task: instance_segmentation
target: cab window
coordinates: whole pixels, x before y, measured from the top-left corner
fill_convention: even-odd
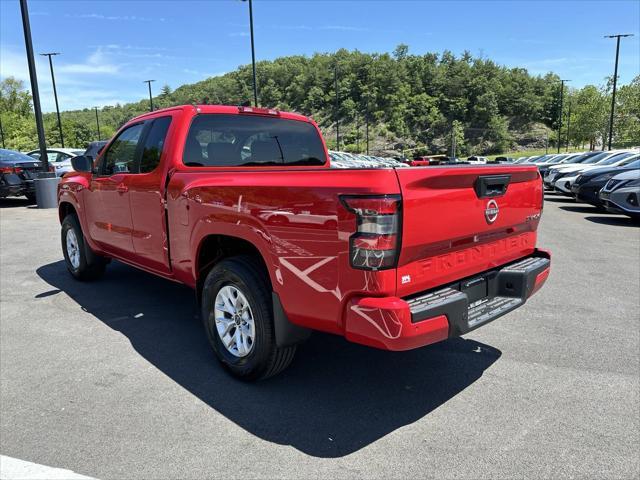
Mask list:
[[[171,117],[162,117],[154,120],[146,136],[140,162],[139,173],[147,173],[153,171],[159,164],[168,129],[171,122]]]
[[[119,136],[115,139],[104,156],[100,174],[107,176],[123,173],[136,173],[135,162],[135,156],[139,140],[145,124],[141,123],[127,128],[121,132]]]

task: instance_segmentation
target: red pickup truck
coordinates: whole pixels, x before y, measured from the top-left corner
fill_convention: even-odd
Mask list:
[[[274,110],[245,107],[190,105],[155,111],[133,119],[120,129],[93,163],[83,156],[72,159],[76,172],[66,174],[59,185],[59,215],[62,226],[62,248],[69,272],[80,281],[99,278],[111,258],[195,288],[207,337],[221,363],[236,376],[249,380],[268,377],[286,368],[298,346],[314,329],[341,335],[351,341],[388,350],[413,349],[466,333],[520,306],[546,281],[550,266],[550,253],[536,248],[536,232],[543,206],[543,187],[536,167],[515,165],[356,169],[331,169],[325,143],[316,124],[306,116]]]

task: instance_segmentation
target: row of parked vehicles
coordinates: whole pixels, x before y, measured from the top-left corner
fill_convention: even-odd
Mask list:
[[[42,169],[39,150],[33,150],[26,153],[5,149],[0,149],[0,198],[26,196],[30,202],[35,202],[35,190],[33,181]],[[85,150],[74,148],[53,148],[47,149],[47,153],[49,165],[49,171],[55,173],[59,178],[66,173],[73,171],[71,159],[81,155],[94,159],[107,142],[103,141],[96,141],[90,143]]]
[[[581,202],[590,204],[601,210],[613,213],[621,213],[636,219],[640,218],[640,148],[619,150],[582,152],[567,154],[551,154],[521,159],[513,162],[519,164],[536,164],[542,176],[545,189],[566,196],[572,197]]]

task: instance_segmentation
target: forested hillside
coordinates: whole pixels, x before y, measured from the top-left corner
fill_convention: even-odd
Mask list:
[[[498,153],[522,146],[538,146],[547,139],[553,146],[559,111],[560,84],[557,75],[532,76],[525,69],[501,67],[489,59],[474,57],[468,53],[457,57],[450,52],[411,55],[406,45],[399,45],[392,54],[372,54],[342,50],[335,53],[285,57],[257,63],[259,103],[264,106],[299,112],[311,116],[319,123],[331,148],[335,147],[335,122],[339,119],[342,149],[364,151],[365,119],[370,123],[371,150],[398,150],[421,146],[424,151],[436,152],[445,151],[454,139],[460,154]],[[179,87],[173,91],[166,85],[154,99],[155,108],[187,103],[248,104],[252,98],[251,65],[246,65],[224,75]],[[606,133],[610,104],[609,85],[601,87],[587,86],[579,90],[564,89],[564,125],[570,108],[571,118],[570,144],[595,147]],[[4,81],[2,88],[2,120],[7,146],[24,150],[35,145],[35,130],[30,113],[29,95]],[[616,144],[640,143],[640,79],[636,78],[633,83],[619,88],[616,121]],[[80,146],[96,137],[95,111],[87,110],[63,112],[63,125],[67,144]],[[135,103],[105,107],[99,110],[102,137],[110,136],[128,119],[149,109],[148,99]],[[45,120],[48,142],[53,145],[59,141],[55,114],[47,114]],[[336,73],[338,106],[336,111]],[[566,141],[564,129],[560,140]]]

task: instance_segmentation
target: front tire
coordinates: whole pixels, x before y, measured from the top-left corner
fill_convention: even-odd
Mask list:
[[[66,216],[62,223],[61,236],[62,248],[67,268],[74,278],[84,281],[95,280],[103,275],[106,267],[107,261],[106,259],[94,253],[86,243],[80,226],[77,217],[72,214]]]
[[[264,273],[249,256],[238,256],[220,261],[208,274],[203,287],[202,296],[202,318],[209,342],[222,365],[234,376],[243,380],[252,381],[270,377],[285,369],[291,363],[297,346],[277,347],[275,337],[271,291]]]

